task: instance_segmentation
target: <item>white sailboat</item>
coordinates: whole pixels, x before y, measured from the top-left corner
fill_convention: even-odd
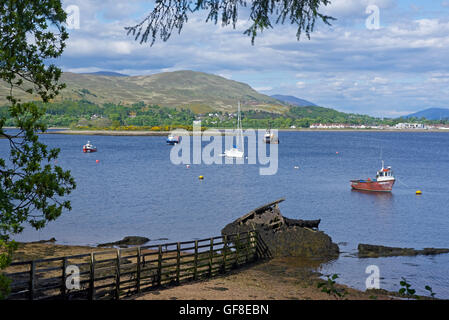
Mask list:
[[[225,150],[225,155],[226,157],[235,158],[242,158],[244,157],[244,153],[243,149],[244,149],[243,137],[241,120],[240,113],[240,101],[238,104],[238,110],[237,131],[238,134],[237,139],[237,145],[234,145],[232,149]]]

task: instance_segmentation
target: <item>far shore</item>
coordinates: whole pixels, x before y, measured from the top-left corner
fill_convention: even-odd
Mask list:
[[[173,132],[171,131],[149,131],[137,130],[133,131],[115,130],[76,130],[57,128],[48,128],[54,131],[48,131],[43,134],[55,134],[78,135],[88,135],[111,136],[166,136]],[[386,130],[374,129],[319,129],[300,128],[296,129],[272,129],[281,132],[418,132],[422,133],[427,132],[449,132],[449,130],[443,130],[435,129],[431,130],[411,129],[390,129]],[[201,135],[217,135],[209,130],[216,130],[221,132],[221,135],[233,135],[236,133],[230,132],[225,132],[225,130],[234,130],[229,128],[208,128],[208,131],[203,131]],[[197,134],[190,131],[189,135]],[[265,130],[264,128],[259,130]]]

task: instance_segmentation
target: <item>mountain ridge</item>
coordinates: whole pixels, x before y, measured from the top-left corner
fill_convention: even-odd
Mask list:
[[[435,108],[429,108],[404,116],[404,118],[425,118],[428,120],[445,120],[449,119],[449,109],[445,108],[439,108],[433,107]]]
[[[242,105],[242,110],[258,110],[276,113],[284,113],[289,108],[285,104],[271,97],[258,92],[245,83],[227,79],[217,75],[187,70],[168,72],[142,76],[116,76],[97,74],[87,74],[64,72],[61,77],[61,82],[67,84],[54,101],[70,100],[77,101],[83,100],[96,104],[112,103],[119,105],[130,105],[142,102],[148,105],[158,105],[162,107],[177,108],[187,108],[196,113],[201,113],[217,111],[234,112],[237,108],[238,100]],[[21,90],[15,90],[14,94],[23,101],[38,100],[36,96],[32,96]],[[7,103],[6,98],[2,99],[8,95],[8,87],[0,82],[0,103]]]
[[[89,74],[96,75],[113,76],[124,77],[128,77],[129,75],[124,74],[116,72],[111,71],[107,71],[101,70],[103,71],[92,72],[88,72],[78,73],[81,74]]]
[[[297,98],[296,96],[286,95],[275,94],[270,96],[280,101],[291,105],[300,107],[313,106],[317,106],[317,105],[311,102],[304,99]]]

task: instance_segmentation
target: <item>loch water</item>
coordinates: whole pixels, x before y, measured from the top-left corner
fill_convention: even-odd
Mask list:
[[[299,219],[321,219],[320,229],[330,235],[342,252],[337,260],[324,264],[319,270],[324,274],[339,274],[339,282],[364,290],[367,277],[366,268],[371,264],[379,267],[381,288],[396,291],[400,288],[399,282],[403,276],[419,294],[427,294],[423,287],[430,285],[438,298],[449,298],[449,255],[360,259],[355,256],[358,243],[364,243],[421,249],[426,247],[449,248],[449,132],[305,132],[279,132],[278,169],[275,175],[259,175],[260,164],[231,165],[207,164],[175,165],[170,160],[171,147],[165,143],[166,137],[128,136],[96,136],[51,134],[41,135],[41,141],[61,150],[57,164],[70,171],[76,180],[77,188],[69,197],[74,208],[38,232],[29,228],[14,238],[19,241],[34,241],[55,237],[60,244],[94,245],[119,240],[128,235],[148,236],[154,244],[160,239],[183,241],[219,235],[225,225],[256,207],[280,198],[287,198],[280,206],[283,216]],[[381,159],[385,160],[385,165],[392,166],[397,181],[391,193],[371,193],[352,191],[348,180],[373,177],[381,165]],[[99,148],[97,153],[83,154],[82,147],[89,140]],[[6,140],[0,140],[0,158],[7,158],[8,146]],[[424,192],[419,197],[414,193],[418,189]]]

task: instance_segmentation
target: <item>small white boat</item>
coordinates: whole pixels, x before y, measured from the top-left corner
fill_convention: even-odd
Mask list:
[[[172,134],[170,134],[167,138],[166,143],[172,145],[176,144],[180,142],[179,137],[180,136],[176,136]]]
[[[271,129],[267,129],[265,134],[264,137],[264,143],[271,144],[278,144],[279,142],[278,136],[277,138],[274,134],[274,133],[271,132]]]

